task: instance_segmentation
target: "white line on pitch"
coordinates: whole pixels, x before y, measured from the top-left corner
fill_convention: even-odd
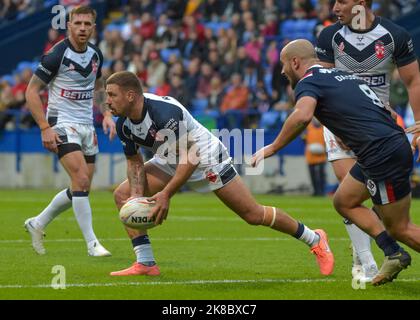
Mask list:
[[[239,238],[217,237],[184,237],[162,238],[157,237],[152,239],[152,241],[290,241],[295,239],[291,237],[289,238],[270,238],[266,237],[246,238]],[[81,238],[70,238],[68,239],[56,239],[44,240],[44,242],[84,242],[85,240]],[[13,240],[0,240],[0,243],[28,243],[32,240],[18,239]],[[129,238],[101,238],[100,241],[129,241]],[[329,241],[351,241],[347,238],[330,238]]]
[[[320,282],[324,283],[331,282],[352,282],[348,279],[255,279],[251,280],[247,279],[237,279],[229,280],[200,280],[178,281],[166,281],[158,282],[160,281],[146,282],[122,282],[100,283],[84,283],[66,284],[66,288],[78,287],[108,287],[131,286],[149,286],[172,285],[196,285],[219,284],[236,284],[259,283],[316,283]],[[0,285],[0,289],[16,289],[39,288],[52,288],[50,284],[39,284],[37,285]],[[411,278],[396,280],[399,282],[416,282],[420,281],[420,278]]]

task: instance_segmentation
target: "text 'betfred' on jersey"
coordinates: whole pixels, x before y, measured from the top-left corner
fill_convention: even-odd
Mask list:
[[[64,98],[66,98],[72,100],[89,100],[93,98],[93,90],[84,90],[80,91],[76,90],[71,90],[61,89],[61,93],[60,95]]]
[[[93,98],[94,91],[92,90],[85,90],[81,91],[71,90],[62,89],[61,92],[61,96],[68,99],[73,100],[89,100]]]

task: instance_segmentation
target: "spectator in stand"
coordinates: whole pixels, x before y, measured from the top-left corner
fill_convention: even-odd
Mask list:
[[[235,56],[233,52],[227,52],[224,57],[224,62],[220,67],[219,73],[220,73],[223,82],[227,82],[230,78],[230,76],[234,73],[236,69]]]
[[[154,37],[156,30],[156,24],[152,16],[149,12],[144,12],[141,16],[141,24],[139,28],[138,27],[138,32],[142,37],[145,40],[151,39]]]
[[[199,58],[195,56],[189,63],[187,67],[187,73],[185,79],[185,86],[186,90],[185,94],[187,97],[187,101],[191,101],[191,100],[196,97],[194,95],[197,90],[199,77],[200,75],[200,67],[201,63]]]
[[[136,53],[134,54],[133,54],[129,64],[127,68],[127,72],[128,71],[135,73],[142,83],[146,83],[147,81],[147,70],[144,62],[141,55],[142,54]]]
[[[279,53],[280,53],[277,47],[277,42],[275,41],[270,41],[270,42],[267,48],[266,55],[266,59],[270,71],[273,72],[275,66],[279,60]]]
[[[156,51],[152,51],[149,55],[149,61],[147,69],[147,74],[148,76],[147,81],[147,85],[150,87],[156,87],[160,85],[160,84],[164,82],[165,76],[167,69],[167,67],[165,63],[163,63],[158,52]]]
[[[248,64],[250,60],[244,47],[239,47],[237,51],[237,54],[235,62],[235,66],[234,71],[243,75],[244,71],[244,66]]]
[[[207,99],[210,93],[210,82],[212,77],[214,73],[214,71],[211,65],[207,62],[202,62],[200,70],[200,74],[198,78],[198,84],[197,88],[196,97],[200,99]]]
[[[305,146],[305,157],[309,168],[311,181],[313,189],[313,196],[324,196],[325,194],[326,179],[325,168],[327,162],[327,158],[325,144],[323,136],[323,126],[314,117],[307,127],[306,132],[304,136]]]
[[[170,79],[170,89],[168,95],[175,98],[176,99],[183,105],[187,108],[190,108],[190,101],[186,100],[189,98],[184,94],[186,91],[183,81],[181,77],[177,75],[173,75]]]
[[[139,29],[141,25],[141,21],[138,14],[137,14],[132,11],[127,14],[126,22],[124,24],[121,31],[121,37],[127,42],[136,34],[138,34],[137,30]]]
[[[279,58],[278,60],[274,66],[273,69],[271,85],[272,87],[272,99],[275,103],[281,100],[288,100],[287,97],[288,96],[287,91],[289,84],[287,77],[282,74],[282,70],[283,66],[280,60]]]
[[[222,101],[221,110],[224,113],[230,110],[238,110],[245,111],[248,107],[248,101],[249,91],[247,87],[243,84],[242,77],[240,73],[234,73],[231,77],[231,86],[228,88],[227,92]]]
[[[12,84],[10,80],[0,79],[0,137],[1,139],[1,134],[3,130],[9,127],[13,127],[14,123],[11,121],[15,118],[10,114],[8,112],[8,110],[12,110],[16,108],[15,103],[15,99],[12,92]]]
[[[247,55],[255,64],[260,64],[261,60],[261,53],[264,46],[264,38],[259,36],[258,35],[254,33],[250,38],[250,39],[244,46]]]
[[[223,84],[222,80],[220,76],[216,74],[211,78],[210,85],[210,93],[207,100],[208,100],[208,105],[206,111],[209,112],[219,112],[222,101],[224,94]]]
[[[225,11],[225,10],[227,6],[227,1],[221,0],[209,0],[204,2],[203,7],[203,11],[204,19],[207,21],[218,21]]]
[[[44,55],[45,54],[57,43],[65,38],[65,36],[61,34],[60,34],[58,30],[53,28],[50,28],[48,31],[48,39],[43,51]]]

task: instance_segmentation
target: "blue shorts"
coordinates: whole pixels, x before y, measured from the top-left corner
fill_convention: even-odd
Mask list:
[[[362,169],[358,163],[355,164],[350,171],[351,176],[365,185],[371,196],[373,203],[379,205],[383,205],[395,202],[410,194],[411,190],[410,177],[413,167],[413,156],[409,143],[403,143],[398,149],[394,151],[389,159],[383,164],[373,169]],[[383,175],[385,171],[387,174]]]

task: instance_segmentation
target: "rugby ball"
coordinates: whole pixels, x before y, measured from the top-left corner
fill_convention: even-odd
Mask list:
[[[154,218],[149,218],[152,209],[155,205],[154,201],[150,202],[144,197],[140,197],[131,199],[124,204],[121,208],[119,214],[120,219],[124,225],[130,228],[144,230],[152,228],[156,226],[154,223],[155,219]]]

